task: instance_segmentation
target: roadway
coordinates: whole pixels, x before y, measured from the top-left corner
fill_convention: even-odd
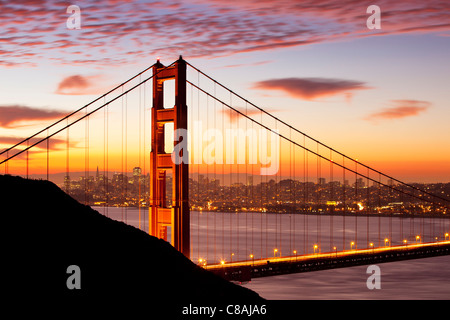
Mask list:
[[[243,261],[227,262],[203,266],[207,270],[225,277],[232,280],[247,281],[252,277],[268,276],[278,274],[282,274],[317,270],[322,269],[341,267],[346,267],[355,265],[377,263],[407,259],[420,258],[437,255],[450,253],[450,240],[436,242],[407,244],[395,246],[376,247],[363,249],[354,249],[342,251],[325,252],[323,253],[319,252],[310,254],[278,257],[273,257],[262,259],[255,259]]]

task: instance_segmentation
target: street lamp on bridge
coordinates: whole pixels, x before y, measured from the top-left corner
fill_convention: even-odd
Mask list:
[[[199,258],[198,261],[200,266],[206,266],[207,262],[206,259]]]

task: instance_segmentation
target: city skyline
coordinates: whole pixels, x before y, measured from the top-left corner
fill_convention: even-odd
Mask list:
[[[244,175],[240,178],[218,175],[191,174],[189,178],[189,198],[190,210],[199,211],[274,213],[345,214],[395,215],[438,214],[446,215],[448,210],[445,205],[441,208],[436,204],[441,201],[429,195],[437,195],[443,198],[450,198],[450,183],[415,184],[411,187],[423,190],[429,194],[420,192],[403,194],[402,187],[396,181],[388,180],[386,186],[361,178],[341,180],[328,180],[322,176],[310,181],[302,177],[291,178],[260,176]],[[64,182],[60,184],[61,189],[82,203],[96,206],[149,207],[150,195],[150,174],[143,175],[141,168],[135,167],[132,172],[117,172],[105,175],[97,170],[95,175],[66,176]],[[171,208],[172,198],[172,175],[166,175],[166,205]],[[223,178],[227,178],[228,182],[224,182]]]

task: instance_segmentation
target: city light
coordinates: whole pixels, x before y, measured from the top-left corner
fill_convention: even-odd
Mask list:
[[[318,250],[318,246],[316,243],[313,247],[314,249],[314,253],[316,253],[317,248]]]
[[[358,202],[360,203],[357,203],[359,209],[361,212],[364,208],[364,205],[363,207],[362,203]]]

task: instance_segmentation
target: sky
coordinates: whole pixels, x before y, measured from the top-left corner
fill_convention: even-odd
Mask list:
[[[450,3],[446,1],[332,1],[248,0],[234,1],[216,0],[114,1],[0,1],[0,148],[5,148],[75,110],[159,60],[167,65],[182,55],[184,59],[262,108],[273,111],[276,116],[316,139],[370,166],[407,182],[450,182],[450,133],[448,122],[450,115]],[[366,13],[370,4],[380,7],[380,29],[368,28],[373,12]],[[63,149],[64,136],[51,141],[55,149]],[[74,11],[66,11],[71,4],[79,7],[79,20]],[[79,29],[73,28],[67,21],[79,21]],[[90,136],[96,135],[95,127],[90,129]]]

